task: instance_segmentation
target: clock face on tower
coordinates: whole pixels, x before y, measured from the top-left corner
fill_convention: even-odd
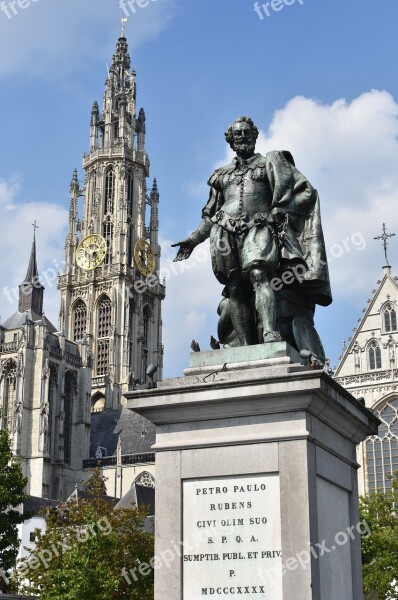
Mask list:
[[[76,250],[76,262],[78,266],[87,271],[94,269],[102,264],[106,256],[107,244],[105,239],[101,236],[97,234],[91,234],[82,240],[79,244]]]
[[[134,249],[134,260],[137,267],[140,272],[145,276],[150,276],[154,272],[155,266],[155,258],[154,253],[152,248],[145,239],[141,239],[136,242]]]

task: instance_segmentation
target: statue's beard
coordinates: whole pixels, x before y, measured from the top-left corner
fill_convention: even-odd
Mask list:
[[[255,148],[255,144],[253,143],[235,143],[234,145],[234,149],[237,155],[242,158],[247,158],[251,157],[254,153]]]

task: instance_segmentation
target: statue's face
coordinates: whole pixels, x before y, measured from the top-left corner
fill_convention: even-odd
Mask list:
[[[253,131],[249,124],[244,122],[238,122],[233,125],[233,147],[238,156],[244,158],[248,158],[254,154],[255,144],[255,140],[253,136]]]

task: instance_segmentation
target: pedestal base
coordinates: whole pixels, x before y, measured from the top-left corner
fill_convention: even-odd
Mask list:
[[[155,576],[155,600],[203,600],[209,598],[227,600],[232,597],[261,600],[362,600],[360,537],[364,525],[359,524],[357,482],[356,444],[377,431],[378,419],[324,372],[303,370],[299,365],[280,364],[249,369],[225,370],[207,375],[199,374],[165,381],[156,389],[127,393],[128,407],[140,413],[157,425],[156,458],[156,556],[159,560]]]

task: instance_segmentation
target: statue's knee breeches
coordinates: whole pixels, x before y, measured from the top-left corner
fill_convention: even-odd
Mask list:
[[[267,283],[269,280],[268,274],[266,268],[262,268],[256,267],[257,268],[253,268],[250,272],[250,279],[253,286],[256,287],[256,285],[261,284]]]

